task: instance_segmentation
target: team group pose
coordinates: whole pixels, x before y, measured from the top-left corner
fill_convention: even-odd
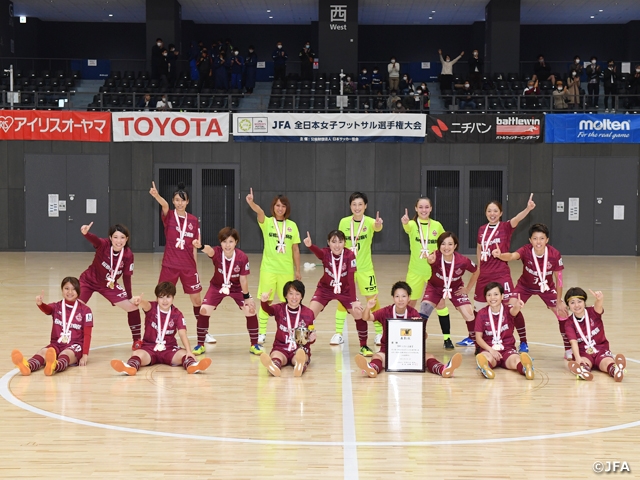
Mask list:
[[[484,208],[488,223],[479,228],[477,238],[477,264],[458,252],[459,238],[431,217],[432,204],[429,198],[418,198],[412,220],[406,208],[401,221],[410,243],[410,257],[406,280],[394,283],[391,292],[393,303],[381,309],[378,299],[378,286],[371,255],[374,234],[382,231],[383,223],[379,210],[375,218],[364,215],[369,202],[366,194],[354,191],[349,200],[351,215],[340,220],[338,229],[328,233],[326,247],[315,246],[308,231],[303,243],[322,262],[323,272],[308,307],[302,304],[306,292],[300,273],[300,236],[297,225],[290,218],[291,204],[285,195],[273,197],[270,218],[255,201],[252,188],[245,199],[255,214],[265,242],[259,278],[259,310],[250,294],[248,282],[250,271],[248,256],[237,247],[241,236],[233,227],[224,227],[218,234],[219,247],[202,244],[198,219],[186,211],[190,198],[182,183],[172,195],[173,211],[152,182],[150,193],[160,206],[166,241],[160,275],[153,303],[132,294],[133,254],[129,246],[130,232],[120,223],[109,228],[108,238],[100,238],[89,231],[94,223],[81,226],[81,232],[96,250],[92,263],[78,278],[66,276],[61,283],[63,300],[46,305],[42,294],[35,298],[40,311],[53,317],[50,343],[27,360],[18,349],[11,352],[11,360],[23,376],[42,368],[48,377],[73,365],[87,366],[94,318],[86,303],[95,291],[127,312],[133,343],[133,354],[127,361],[113,360],[111,365],[116,371],[133,377],[142,366],[158,364],[181,366],[191,374],[206,371],[213,361],[203,356],[206,343],[217,342],[209,332],[211,314],[227,296],[245,313],[251,353],[257,355],[269,374],[280,378],[284,366],[292,365],[294,377],[301,377],[311,362],[311,345],[318,340],[314,322],[329,302],[337,299],[336,330],[330,342],[333,346],[344,343],[343,330],[347,312],[354,317],[360,348],[354,363],[370,378],[383,372],[388,346],[387,319],[427,319],[436,309],[447,350],[455,348],[450,337],[450,320],[445,301],[449,300],[465,319],[468,335],[459,346],[476,346],[476,365],[483,377],[494,379],[496,367],[517,371],[530,381],[535,375],[521,310],[531,296],[538,295],[557,317],[570,373],[583,380],[593,381],[592,368],[608,373],[617,383],[623,379],[627,362],[623,354],[613,355],[603,329],[603,292],[591,291],[596,303],[589,308],[585,290],[571,287],[562,298],[564,265],[559,251],[549,245],[550,231],[544,224],[534,224],[529,230],[529,243],[510,253],[512,231],[535,207],[532,193],[525,209],[509,221],[502,221],[502,205],[494,200]],[[192,303],[197,327],[197,342],[192,351],[187,335],[184,315],[173,305],[178,279]],[[462,363],[462,355],[456,352],[445,365],[426,352],[425,369],[448,379]],[[197,250],[201,250],[211,259],[214,271],[203,301],[197,266]],[[269,316],[274,317],[276,329],[270,354],[263,349]],[[521,260],[524,269],[514,289],[508,261]],[[377,353],[368,347],[368,321],[375,322]],[[140,307],[145,314],[145,328],[142,336]],[[462,278],[466,271],[472,274],[466,287]],[[474,288],[474,309],[467,294]],[[356,283],[363,298],[363,304],[357,298]],[[518,332],[520,344],[517,350],[514,329]],[[277,292],[282,302],[272,303]]]

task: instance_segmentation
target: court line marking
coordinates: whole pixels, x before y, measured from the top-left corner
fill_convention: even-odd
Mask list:
[[[348,340],[343,344],[342,353],[342,399],[343,431],[343,455],[344,479],[358,480],[359,478],[355,423],[355,419],[351,373],[350,365],[351,359]],[[345,320],[343,336],[348,338],[348,324]]]
[[[488,439],[476,439],[398,442],[361,442],[355,441],[331,442],[327,441],[275,440],[211,436],[175,433],[132,428],[89,421],[58,414],[41,409],[20,400],[13,395],[9,387],[11,379],[19,373],[19,369],[15,368],[5,374],[0,380],[0,395],[8,402],[17,407],[35,414],[58,420],[85,426],[129,433],[184,439],[265,445],[310,446],[329,446],[344,447],[346,456],[346,448],[355,449],[359,447],[396,447],[466,445],[508,443],[567,438],[616,431],[640,426],[640,420],[612,426],[579,431],[516,437],[507,437]],[[127,343],[95,347],[94,350],[110,348],[129,344]],[[627,358],[627,360],[636,363],[640,361]],[[347,459],[345,455],[345,477],[346,473]],[[553,347],[558,345],[539,344]],[[343,364],[343,378],[345,369]],[[529,344],[538,344],[533,341]],[[345,423],[343,418],[343,431]]]

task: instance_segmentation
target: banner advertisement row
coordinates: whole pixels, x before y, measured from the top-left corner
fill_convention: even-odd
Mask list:
[[[207,113],[175,112],[101,112],[22,110],[0,110],[0,140],[30,140],[112,142],[228,142],[232,134],[235,142],[393,142],[428,143],[491,143],[495,144],[516,143],[640,143],[640,115],[552,114],[448,114],[436,115],[414,114],[382,114],[262,113]]]

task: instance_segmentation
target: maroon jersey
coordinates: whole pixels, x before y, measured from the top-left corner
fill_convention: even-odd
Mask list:
[[[484,278],[492,278],[501,275],[510,275],[510,270],[507,263],[497,258],[493,257],[491,252],[498,246],[503,253],[509,252],[511,237],[514,229],[508,220],[503,222],[499,222],[496,226],[484,225],[479,228],[477,238],[477,244],[481,246],[481,253],[480,276]],[[488,248],[488,256],[483,257],[482,252]],[[485,241],[483,245],[482,239],[486,229]],[[488,238],[493,234],[490,241]],[[497,230],[494,234],[495,228]]]
[[[290,334],[286,315],[287,303],[279,303],[272,305],[265,310],[270,316],[274,316],[277,326],[273,348],[279,347],[290,351],[290,345],[289,340]],[[311,309],[301,304],[300,318],[298,325],[302,325],[303,321],[306,326],[313,325],[314,319],[314,314]],[[290,310],[289,316],[292,330],[294,327],[298,310]],[[305,346],[309,351],[310,345],[308,342]]]
[[[475,263],[465,256],[457,252],[454,252],[454,269],[450,287],[454,295],[457,289],[464,285],[462,278],[465,271],[473,273],[478,269]],[[428,283],[438,288],[444,288],[444,284],[445,274],[448,279],[450,273],[451,263],[445,262],[445,273],[443,274],[441,263],[442,254],[439,250],[435,252],[436,260],[431,266],[432,270],[432,275],[429,280]]]
[[[234,250],[235,256],[233,267],[231,267],[231,259],[225,258],[222,248],[219,246],[213,247],[214,254],[211,258],[214,268],[214,274],[210,281],[212,287],[220,289],[224,282],[222,262],[225,261],[227,276],[229,273],[229,269],[232,268],[230,280],[231,282],[230,292],[233,293],[241,292],[240,280],[240,276],[244,276],[249,275],[250,271],[249,259],[246,254],[237,248]]]
[[[492,346],[493,340],[493,333],[490,320],[489,315],[493,315],[494,328],[498,329],[499,318],[499,314],[490,313],[490,307],[486,306],[476,313],[475,320],[475,332],[482,332],[482,339],[490,346]],[[505,304],[503,314],[504,316],[500,332],[500,337],[505,351],[515,348],[514,325],[514,319],[510,312],[510,308]]]
[[[134,261],[134,257],[130,247],[125,247],[119,252],[114,252],[111,256],[111,242],[109,238],[100,238],[88,232],[85,236],[93,245],[96,250],[92,263],[85,272],[85,278],[104,287],[109,281],[106,277],[110,275],[111,268],[115,269],[117,265],[121,255],[123,256],[114,280],[117,281],[122,275],[129,276],[133,275]]]
[[[601,314],[598,314],[593,307],[587,307],[586,310],[588,314],[591,331],[591,339],[595,341],[595,347],[600,354],[610,350],[609,343],[606,337]],[[570,315],[565,321],[565,333],[568,340],[576,340],[581,354],[586,352],[586,346],[577,329],[574,322],[574,316]],[[588,338],[587,326],[583,317],[578,322],[583,335]]]
[[[532,244],[527,244],[518,249],[515,253],[518,253],[523,264],[523,271],[521,276],[518,281],[518,285],[530,290],[540,292],[540,282],[534,261],[534,253]],[[550,290],[555,290],[555,286],[553,276],[553,272],[560,271],[564,269],[562,258],[560,252],[552,246],[547,246],[547,270],[545,278],[548,286]],[[542,275],[544,267],[544,255],[541,257],[537,257],[538,265]]]
[[[383,328],[383,333],[382,335],[380,352],[386,354],[387,350],[387,326],[386,319],[400,318],[404,318],[404,316],[400,317],[394,317],[394,305],[389,305],[372,312],[374,319],[382,324]],[[411,306],[407,306],[406,312],[406,319],[416,319],[421,317],[418,311]],[[425,323],[425,332],[426,330],[426,321]]]
[[[158,319],[158,303],[152,300],[150,310],[145,313],[145,325],[143,343],[147,344],[156,345],[156,340],[159,335],[160,329],[164,327],[167,315],[167,313],[160,311],[161,320]],[[167,329],[164,336],[165,346],[167,350],[178,347],[177,341],[175,337],[178,330],[186,330],[186,322],[180,310],[172,304]]]
[[[77,308],[71,320],[70,330],[71,336],[68,345],[76,344],[83,345],[83,354],[88,354],[88,345],[84,347],[85,332],[85,328],[93,328],[93,322],[92,311],[87,305],[77,300]],[[53,319],[53,323],[51,333],[51,344],[58,344],[60,339],[63,334],[63,320],[62,313],[63,303],[66,310],[65,318],[67,323],[69,322],[71,313],[73,309],[73,304],[68,304],[63,300],[46,305],[52,310],[51,315]]]
[[[192,242],[200,237],[200,229],[198,219],[194,215],[187,213],[186,219],[178,216],[178,224],[176,221],[175,210],[169,210],[166,216],[161,215],[164,226],[164,231],[166,240],[162,264],[163,266],[180,270],[184,269],[186,265],[194,270],[197,270]],[[187,222],[184,237],[184,248],[182,249],[176,246],[178,240],[185,221]]]
[[[336,259],[335,264],[337,270],[340,259],[331,252],[329,247],[320,248],[312,244],[311,249],[318,259],[322,260],[324,273],[317,285],[318,288],[323,288],[334,289],[334,277],[332,259]],[[343,251],[343,259],[340,277],[341,285],[341,295],[348,296],[351,292],[355,292],[354,274],[356,270],[356,259],[354,253],[346,247]]]

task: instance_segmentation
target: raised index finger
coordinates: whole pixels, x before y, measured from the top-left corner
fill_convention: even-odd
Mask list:
[[[251,186],[250,189],[250,193],[253,197],[253,191]]]
[[[535,194],[531,193],[530,196],[529,201],[532,201],[533,195]]]
[[[589,292],[595,297],[596,295],[594,291],[590,289],[589,288]]]
[[[154,181],[152,181],[152,187],[155,189],[157,189]]]
[[[408,210],[409,209],[405,208],[405,216],[408,216]]]

